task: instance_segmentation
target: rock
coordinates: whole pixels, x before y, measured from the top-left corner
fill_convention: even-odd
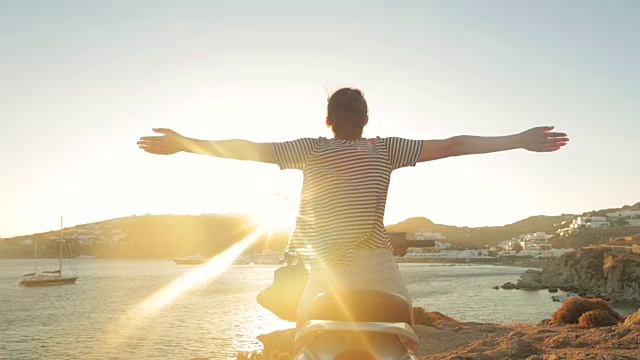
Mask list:
[[[583,248],[566,254],[551,262],[547,263],[541,271],[528,270],[520,276],[519,284],[521,288],[530,288],[546,286],[595,298],[601,297],[597,294],[606,294],[606,298],[619,301],[640,301],[640,255],[634,254],[614,254],[610,249],[602,248]]]
[[[626,318],[623,323],[623,326],[640,326],[640,308],[639,310],[632,314],[627,317]]]
[[[282,352],[292,354],[293,352],[295,336],[295,329],[287,329],[273,332],[268,334],[259,335],[258,340],[263,343],[264,349],[264,353],[269,354],[274,351]]]
[[[527,357],[528,356],[538,354],[542,352],[539,348],[526,341],[522,339],[518,339],[509,344],[509,350],[512,357],[519,358]]]
[[[525,282],[541,282],[541,275],[542,275],[541,271],[532,269],[527,269],[522,275],[521,273],[520,279]]]
[[[542,284],[534,281],[528,281],[518,280],[517,284],[517,288],[519,289],[530,290],[539,290],[545,288],[545,285]]]
[[[595,327],[610,326],[614,325],[618,323],[619,318],[612,315],[610,311],[602,310],[591,310],[581,315],[578,321],[579,326],[588,327]]]
[[[608,313],[613,318],[617,321],[620,317],[610,306],[608,303],[600,299],[571,298],[564,302],[559,309],[556,310],[552,315],[552,320],[554,324],[578,324],[581,316],[586,313],[593,310],[601,310]]]
[[[549,287],[548,290],[549,293],[557,293],[559,291],[557,287]]]
[[[439,312],[429,312],[424,309],[420,307],[413,307],[414,315],[414,322],[419,325],[432,326],[437,327],[439,322],[457,322],[456,320],[445,315]]]
[[[517,287],[517,285],[510,282],[507,282],[500,287],[503,289],[516,289]]]

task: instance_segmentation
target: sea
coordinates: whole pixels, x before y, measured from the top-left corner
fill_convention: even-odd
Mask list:
[[[235,359],[238,352],[248,352],[263,349],[258,335],[295,327],[293,323],[281,320],[256,303],[256,295],[271,283],[276,265],[232,265],[215,271],[196,265],[176,265],[172,260],[110,259],[77,259],[73,261],[80,280],[75,284],[47,287],[24,288],[18,286],[22,274],[33,270],[33,261],[25,259],[0,259],[0,360],[67,359]],[[485,265],[410,263],[401,263],[400,267],[415,305],[430,311],[437,311],[461,321],[501,323],[535,323],[548,318],[562,304],[551,300],[552,295],[564,296],[568,294],[551,294],[546,291],[494,290],[493,286],[516,281],[526,268]],[[637,310],[637,305],[622,305],[615,309],[625,316]],[[51,259],[53,269],[57,260]]]

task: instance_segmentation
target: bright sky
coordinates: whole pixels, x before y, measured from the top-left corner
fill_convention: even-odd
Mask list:
[[[224,1],[9,1],[0,2],[0,236],[8,237],[58,229],[61,214],[68,226],[134,215],[281,211],[283,198],[297,199],[303,179],[298,171],[280,171],[277,166],[181,154],[165,157],[147,154],[137,148],[136,141],[156,127],[169,127],[187,136],[209,139],[243,138],[263,142],[332,135],[324,125],[327,95],[344,85],[362,88],[370,106],[370,121],[364,136],[399,136],[416,139],[430,139],[461,135],[505,135],[541,125],[554,125],[571,136],[570,145],[556,153],[540,154],[518,151],[441,160],[398,171],[392,177],[385,221],[388,225],[420,215],[442,224],[465,226],[505,225],[533,215],[554,215],[621,206],[640,201],[638,136],[640,132],[640,1],[486,1]]]

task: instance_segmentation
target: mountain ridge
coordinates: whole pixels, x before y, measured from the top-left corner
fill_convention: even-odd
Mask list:
[[[243,238],[255,230],[257,226],[248,216],[236,214],[204,214],[200,215],[147,215],[118,218],[80,225],[64,229],[63,233],[73,246],[73,253],[109,257],[172,257],[200,253],[207,255],[215,255]],[[385,226],[388,232],[401,232],[412,233],[428,231],[441,233],[446,237],[446,241],[462,248],[481,248],[487,245],[494,245],[522,234],[537,232],[545,232],[553,236],[559,228],[567,227],[569,222],[577,216],[599,215],[622,210],[640,210],[640,201],[638,203],[617,208],[594,210],[579,215],[573,214],[563,214],[555,216],[536,215],[502,226],[473,227],[438,224],[424,217],[412,217],[398,223]],[[2,239],[0,243],[0,257],[33,257],[32,246],[22,246],[30,240],[40,241],[43,247],[41,256],[50,256],[55,253],[59,231],[47,232]],[[584,246],[596,241],[613,237],[627,236],[640,233],[640,227],[626,226],[598,230],[597,234],[590,230],[582,234],[556,239],[558,247],[569,247]],[[273,233],[260,235],[255,243],[250,247],[249,251],[284,250],[290,232],[283,230]]]

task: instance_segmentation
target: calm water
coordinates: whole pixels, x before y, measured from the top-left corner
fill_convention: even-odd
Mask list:
[[[0,260],[0,359],[189,359],[200,357],[215,359],[234,359],[237,351],[250,351],[262,348],[256,335],[293,327],[293,323],[280,320],[257,304],[254,296],[271,283],[275,265],[231,266],[217,277],[189,288],[179,296],[167,299],[166,304],[144,302],[182,276],[191,272],[197,266],[175,265],[171,260],[119,260],[83,259],[75,261],[80,278],[77,284],[51,287],[23,288],[17,286],[22,273],[32,271],[32,262],[28,260]],[[550,316],[561,303],[551,301],[547,291],[492,290],[492,286],[516,280],[525,269],[485,265],[469,266],[436,266],[429,264],[400,264],[415,305],[431,311],[439,311],[461,321],[496,322],[537,322]]]

